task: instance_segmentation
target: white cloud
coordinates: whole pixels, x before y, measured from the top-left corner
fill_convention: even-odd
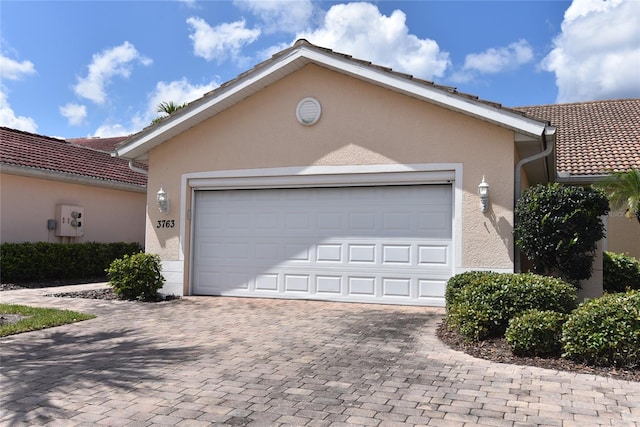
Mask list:
[[[148,97],[148,107],[145,116],[150,121],[159,114],[156,111],[157,106],[163,102],[172,102],[179,105],[193,101],[201,97],[206,93],[214,89],[220,85],[216,82],[212,82],[202,85],[193,85],[188,82],[186,78],[181,78],[183,79],[170,82],[158,82],[153,92]]]
[[[272,33],[279,32],[295,34],[297,32],[306,30],[309,26],[311,20],[314,13],[314,6],[310,0],[235,0],[234,4],[244,10],[248,10],[262,21],[263,28],[265,33]]]
[[[106,138],[113,137],[126,136],[138,132],[141,128],[127,128],[120,124],[103,124],[94,132],[93,137]]]
[[[401,10],[396,10],[389,16],[382,15],[375,5],[367,3],[351,3],[332,6],[326,14],[322,26],[314,31],[299,33],[296,37],[305,39],[314,44],[352,55],[357,58],[369,60],[376,64],[385,66],[426,79],[440,78],[450,64],[449,53],[441,51],[437,43],[429,39],[421,39],[409,32],[406,22],[406,16]]]
[[[178,1],[184,4],[189,8],[196,8],[196,0],[180,0]]]
[[[27,75],[33,74],[36,72],[34,64],[27,60],[19,62],[4,55],[0,54],[0,126],[5,126],[11,128],[34,133],[37,131],[37,125],[34,119],[30,117],[16,115],[9,102],[7,92],[7,88],[2,84],[2,80],[18,80]]]
[[[28,75],[36,73],[35,67],[33,63],[29,61],[25,61],[19,62],[0,54],[0,79],[16,80],[20,79],[24,75]]]
[[[554,40],[554,47],[541,63],[542,69],[555,73],[558,90],[557,102],[575,102],[589,100],[640,97],[640,32],[637,27],[640,20],[640,9],[636,0],[574,0],[565,13],[561,33]]]
[[[172,102],[178,105],[191,102],[201,97],[208,92],[218,87],[218,83],[213,81],[209,83],[201,85],[195,85],[190,83],[185,77],[179,80],[168,82],[158,82],[155,88],[147,97],[147,104],[145,110],[132,115],[129,124],[115,123],[108,121],[102,124],[94,133],[93,137],[107,137],[128,135],[136,133],[151,124],[152,120],[160,115],[156,110],[157,106],[163,102]]]
[[[84,121],[87,116],[86,106],[84,105],[72,103],[67,103],[66,105],[59,107],[60,114],[68,119],[69,124],[75,126],[83,124]]]
[[[512,43],[505,47],[495,48],[491,48],[481,53],[470,54],[466,56],[463,68],[466,70],[473,70],[482,73],[488,73],[493,74],[508,70],[514,69],[521,65],[531,61],[533,58],[533,51],[527,40],[519,40],[518,42]]]
[[[33,118],[22,116],[17,116],[9,104],[7,97],[3,89],[0,87],[0,126],[3,126],[28,132],[35,133],[37,130],[37,124]]]
[[[212,27],[200,17],[189,17],[186,22],[191,28],[193,33],[188,36],[193,42],[194,50],[194,54],[203,58],[209,61],[215,60],[220,63],[229,58],[238,61],[240,58],[240,52],[243,47],[255,41],[259,36],[261,32],[259,29],[247,29],[245,20],[222,24]]]
[[[98,54],[94,54],[89,69],[87,76],[83,78],[79,78],[74,90],[77,95],[92,101],[98,104],[104,104],[106,100],[106,95],[105,88],[111,81],[113,77],[118,76],[125,78],[129,77],[131,73],[132,63],[137,61],[146,66],[151,64],[152,60],[139,54],[135,47],[129,42],[125,41],[122,45],[107,49]]]

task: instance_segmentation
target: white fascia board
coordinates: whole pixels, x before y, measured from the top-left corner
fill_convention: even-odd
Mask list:
[[[449,93],[443,90],[428,86],[358,62],[305,46],[302,46],[274,60],[267,65],[251,72],[225,88],[219,90],[207,100],[203,97],[200,105],[196,105],[154,126],[115,151],[116,156],[132,159],[143,158],[149,150],[181,132],[214,115],[236,102],[249,96],[261,89],[312,62],[325,67],[404,94],[439,105],[443,107],[485,120],[521,133],[537,137],[541,136],[545,127],[544,123],[477,102],[465,99],[463,96]]]
[[[146,186],[141,186],[133,184],[116,181],[100,179],[81,175],[35,168],[6,164],[2,163],[2,173],[55,181],[83,185],[126,191],[142,193],[146,193]]]

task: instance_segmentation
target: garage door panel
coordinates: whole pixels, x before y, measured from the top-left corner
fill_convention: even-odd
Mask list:
[[[364,296],[374,297],[377,294],[375,293],[376,287],[376,277],[359,277],[349,277],[348,282],[347,295]]]
[[[301,275],[285,274],[284,277],[285,290],[284,288],[285,293],[290,292],[301,292],[310,293],[310,279],[308,275]]]
[[[410,265],[412,260],[411,251],[411,245],[382,245],[382,263],[387,264],[397,264]]]
[[[418,284],[419,298],[440,297],[445,294],[447,279],[441,280],[420,280]]]
[[[337,296],[342,295],[343,291],[343,281],[341,276],[330,276],[316,275],[316,289],[317,293],[321,295],[323,294]]]
[[[197,191],[195,200],[192,290],[194,294],[326,299],[330,300],[422,304],[443,303],[445,282],[452,273],[451,252],[452,193],[450,185],[421,186],[321,188],[254,190]]]
[[[258,262],[263,263],[268,263],[266,264],[271,265],[276,261],[281,258],[279,254],[279,245],[276,243],[267,242],[263,243],[257,242],[254,244],[255,252],[255,258]]]
[[[350,244],[348,250],[349,252],[348,263],[369,263],[371,264],[376,262],[376,245],[370,244],[366,245],[358,244]]]
[[[450,250],[450,246],[442,245],[421,245],[418,249],[418,265],[432,265],[436,264],[439,265],[448,266],[450,258],[449,254]]]
[[[342,263],[342,254],[343,252],[341,244],[318,244],[316,247],[316,262],[337,263]]]
[[[304,244],[284,244],[285,253],[290,254],[287,258],[296,263],[303,262],[309,263],[312,262],[311,256],[311,252],[309,246]]]
[[[301,297],[310,299],[353,300],[364,302],[381,302],[414,303],[429,299],[441,300],[445,289],[447,278],[424,278],[396,275],[392,271],[386,275],[368,275],[365,271],[358,273],[340,275],[308,274],[290,269],[286,272],[274,273],[257,273],[249,274],[225,271],[221,272],[203,272],[198,277],[209,285],[202,287],[203,294],[212,295],[255,296],[283,298]]]
[[[409,298],[411,297],[411,279],[386,278],[382,278],[382,286],[383,296],[387,296]]]
[[[277,292],[279,289],[279,274],[261,274],[255,277],[255,290],[258,291]]]

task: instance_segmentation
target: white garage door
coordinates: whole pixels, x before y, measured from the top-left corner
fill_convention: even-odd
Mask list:
[[[452,185],[394,186],[200,191],[195,193],[192,294],[315,299],[341,301],[430,305],[442,305],[446,281],[452,274]]]

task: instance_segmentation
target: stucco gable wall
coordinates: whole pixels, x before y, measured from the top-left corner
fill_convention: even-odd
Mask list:
[[[461,163],[463,167],[462,268],[512,269],[512,216],[514,148],[512,131],[363,82],[314,65],[308,65],[229,109],[155,148],[149,152],[150,171],[148,185],[150,206],[155,206],[155,194],[162,185],[172,199],[172,211],[166,216],[150,208],[147,224],[147,250],[158,253],[166,260],[177,260],[179,255],[179,229],[157,228],[157,221],[170,218],[179,222],[180,181],[182,174],[196,172],[317,165],[345,165],[439,163]],[[302,126],[296,121],[295,110],[298,101],[307,96],[315,96],[322,105],[322,118],[313,127]],[[491,187],[491,209],[486,215],[480,212],[477,188],[484,174]],[[184,250],[188,252],[189,240],[184,242]]]
[[[47,229],[47,219],[55,219],[56,204],[66,204],[84,207],[84,237],[74,237],[70,242],[138,242],[144,245],[144,234],[146,193],[119,190],[2,173],[0,179],[2,190],[0,194],[0,235],[2,242],[61,242],[63,238],[55,236],[55,231]]]

